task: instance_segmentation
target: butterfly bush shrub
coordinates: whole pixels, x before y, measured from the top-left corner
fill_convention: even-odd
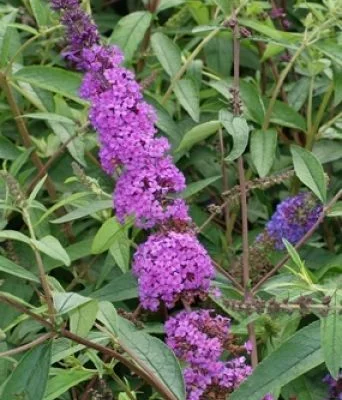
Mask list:
[[[340,318],[340,290],[329,281],[318,286],[320,265],[308,270],[297,250],[324,224],[324,240],[312,241],[312,250],[337,253],[338,246],[333,237],[336,227],[328,224],[324,218],[340,197],[334,175],[330,176],[332,201],[327,201],[327,178],[320,162],[312,150],[325,108],[319,108],[317,118],[313,121],[314,78],[310,81],[308,98],[295,105],[295,88],[287,94],[281,85],[305,46],[292,55],[292,47],[271,48],[257,40],[260,57],[267,59],[278,84],[267,100],[264,68],[259,94],[253,85],[240,75],[248,59],[256,56],[242,41],[257,32],[268,35],[260,21],[266,21],[283,41],[291,24],[283,7],[240,4],[232,9],[220,1],[206,4],[179,2],[180,8],[171,16],[167,2],[147,1],[147,11],[137,11],[121,19],[109,42],[100,32],[89,12],[91,6],[74,0],[50,0],[50,6],[58,15],[65,33],[61,55],[64,60],[63,68],[50,67],[55,73],[82,80],[78,87],[77,106],[60,97],[57,83],[54,87],[54,113],[43,105],[43,112],[25,114],[34,121],[43,119],[77,161],[87,165],[70,143],[89,129],[87,123],[80,125],[82,107],[96,136],[99,152],[84,152],[106,175],[100,177],[113,192],[112,196],[102,189],[100,183],[74,163],[74,172],[85,193],[74,192],[48,211],[34,199],[45,184],[50,198],[56,190],[49,177],[41,179],[47,169],[35,149],[31,160],[40,173],[23,195],[15,166],[2,174],[13,209],[21,214],[31,236],[25,239],[5,229],[2,237],[8,240],[7,254],[13,261],[5,260],[5,272],[14,261],[15,274],[42,286],[43,307],[32,312],[15,298],[0,294],[0,299],[44,326],[48,331],[17,351],[30,349],[0,389],[6,398],[21,392],[20,373],[26,363],[40,357],[47,373],[42,381],[33,370],[31,379],[39,381],[39,398],[54,399],[70,391],[74,399],[112,398],[115,391],[119,399],[162,398],[173,400],[245,399],[266,400],[300,398],[312,389],[302,389],[306,381],[316,382],[323,399],[341,399],[339,384],[342,351],[335,334]],[[214,11],[217,27],[204,37],[189,44],[187,57],[182,69],[179,48],[163,32],[153,32],[153,19],[159,11],[166,20],[165,30],[187,23],[199,25]],[[140,84],[137,77],[150,69],[145,55],[130,69],[130,47],[141,41],[141,52],[157,58],[163,68],[171,77],[167,87],[152,73]],[[89,215],[103,223],[89,246],[76,243],[70,222]],[[45,261],[46,256],[68,265],[81,258],[78,251],[101,255],[94,265],[73,270],[74,278],[64,286],[65,275]],[[19,267],[12,239],[31,245],[37,263],[39,279]],[[64,224],[63,244],[55,237],[36,229],[55,209],[62,212],[54,222]],[[70,340],[88,348],[91,355],[75,354],[81,350],[68,349],[76,368],[68,371],[58,348]],[[281,146],[287,146],[286,169],[294,168],[296,177],[275,167],[275,175],[269,174],[275,160],[278,133]],[[6,76],[2,75],[2,85],[11,110],[20,122],[24,117],[17,106]],[[18,71],[18,90],[36,82],[38,77],[24,68]],[[53,84],[42,76],[38,91],[25,97],[36,106],[39,99]],[[234,58],[233,81],[228,77],[232,72],[210,58],[221,50],[227,59]],[[304,25],[311,41],[321,40],[324,28],[316,29],[307,13]],[[201,93],[202,113],[200,121],[194,112],[202,80],[208,86],[207,93]],[[30,7],[39,24],[43,18],[37,5],[49,13],[48,3],[32,2]],[[328,3],[326,11],[332,31],[338,19],[336,9]],[[30,153],[26,124],[19,123],[18,128]],[[289,62],[279,75],[272,56]],[[223,184],[207,176],[218,164]],[[157,79],[156,94],[145,97],[143,91]],[[299,111],[308,100],[307,127]],[[192,204],[192,196],[207,189],[209,196],[200,194],[198,205]],[[329,88],[320,107],[327,107],[333,90]],[[138,306],[132,311],[135,288],[127,286],[137,284]],[[266,190],[272,191],[276,201],[266,205]],[[181,132],[171,136],[172,144],[160,131],[170,134],[170,128]],[[77,228],[78,234],[88,236],[86,224]],[[194,121],[184,115],[184,128],[175,118],[183,116],[185,110]],[[123,274],[111,274],[113,260]],[[248,225],[253,225],[260,217],[263,222],[249,232]],[[312,354],[316,354],[309,369],[305,360]],[[199,208],[217,201],[209,207],[209,216]],[[134,31],[145,24],[141,39]],[[93,202],[83,203],[82,196],[93,196]],[[67,372],[75,373],[68,383],[63,374]],[[218,141],[207,139],[216,132],[220,133]],[[160,321],[155,333],[150,320]],[[215,102],[218,93],[223,94],[225,101]],[[215,120],[208,120],[206,112],[216,114]],[[3,356],[17,353],[6,347]],[[252,196],[251,208],[247,210],[247,196]],[[7,61],[14,66],[16,52]],[[71,126],[79,131],[69,138]],[[161,335],[164,343],[147,332]],[[50,375],[49,366],[60,363]],[[136,375],[132,381],[124,368]],[[338,118],[327,123],[329,130]],[[261,177],[246,182],[253,174]],[[241,218],[236,202],[240,198]],[[130,246],[134,249],[130,267]],[[276,122],[278,131],[268,127]],[[198,172],[205,178],[196,182]],[[203,57],[193,60],[204,49]],[[256,19],[249,24],[244,17]],[[227,185],[237,184],[230,192]],[[112,207],[115,217],[108,218]],[[176,101],[169,101],[173,91]],[[41,216],[32,212],[40,208]],[[106,260],[101,254],[109,250]],[[71,203],[77,209],[68,211]],[[57,273],[47,277],[48,270]],[[323,378],[326,367],[330,374]],[[179,43],[187,40],[186,33]]]

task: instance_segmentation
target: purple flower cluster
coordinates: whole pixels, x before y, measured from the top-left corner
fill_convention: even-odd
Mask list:
[[[84,70],[83,61],[83,50],[88,49],[99,42],[100,38],[96,25],[92,21],[89,15],[82,10],[77,0],[51,0],[52,9],[58,10],[62,12],[61,21],[66,28],[66,40],[68,44],[67,48],[63,53],[63,55],[70,64],[81,70]]]
[[[190,304],[196,296],[203,296],[209,291],[210,285],[210,281],[214,275],[214,270],[210,259],[206,251],[196,238],[192,233],[182,233],[171,231],[167,233],[159,233],[151,235],[145,243],[139,246],[134,256],[133,271],[138,278],[140,300],[144,308],[156,311],[162,300],[168,308],[174,307],[175,303],[181,299]]]
[[[168,346],[171,347],[177,356],[188,364],[184,374],[187,390],[187,400],[199,400],[205,398],[210,398],[209,393],[229,393],[236,389],[245,378],[250,375],[252,370],[250,366],[246,364],[246,357],[238,357],[226,362],[220,360],[225,344],[229,338],[230,320],[207,310],[189,312],[185,311],[181,312],[167,321],[165,325]]]
[[[324,379],[323,381],[328,384],[329,388],[329,397],[325,400],[342,400],[342,375],[341,373],[337,380],[334,379],[331,375],[327,375]]]
[[[278,250],[284,249],[283,239],[285,239],[292,244],[296,244],[312,227],[317,221],[323,210],[322,205],[318,203],[311,193],[307,192],[303,192],[295,196],[286,198],[277,207],[276,211],[266,226],[265,233],[260,236],[257,241],[261,242],[267,238],[267,240],[271,240],[274,247]]]
[[[129,216],[134,216],[136,226],[146,229],[157,227],[159,231],[149,236],[147,241],[139,246],[134,257],[133,272],[138,278],[140,300],[143,308],[156,311],[162,303],[171,309],[180,300],[189,305],[197,298],[204,298],[208,294],[214,273],[214,268],[209,256],[190,228],[191,222],[186,203],[175,195],[185,189],[185,177],[176,167],[167,153],[170,146],[166,138],[156,138],[156,117],[154,109],[144,101],[141,88],[132,72],[121,66],[123,55],[116,46],[107,47],[99,44],[99,33],[90,18],[81,8],[76,0],[51,0],[53,8],[62,12],[61,20],[67,29],[68,46],[64,56],[74,67],[85,72],[80,94],[90,102],[89,120],[99,134],[101,166],[109,174],[120,173],[114,195],[114,205],[118,219],[122,222]],[[223,362],[221,358],[229,333],[229,319],[219,316],[213,316],[211,311],[206,310],[195,312],[181,312],[166,323],[167,343],[181,359],[189,364],[184,373],[189,400],[205,399],[209,393],[230,393],[251,373],[251,367],[247,365],[244,356]],[[251,349],[247,343],[246,349]]]

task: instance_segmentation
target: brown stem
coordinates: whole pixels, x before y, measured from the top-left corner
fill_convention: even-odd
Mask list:
[[[213,260],[213,264],[214,264],[216,269],[223,275],[232,282],[232,283],[242,294],[244,291],[244,289],[236,279],[227,271],[219,264],[217,262]]]
[[[135,364],[127,359],[121,354],[114,350],[103,346],[93,342],[74,334],[66,329],[62,328],[60,332],[61,336],[68,338],[73,341],[80,344],[84,345],[88,348],[92,348],[100,352],[118,360],[156,389],[166,400],[177,400],[175,396],[169,391],[169,389],[161,385],[157,379],[151,374],[147,373],[146,370],[136,366]],[[127,352],[127,348],[123,350]]]
[[[228,190],[228,177],[227,168],[225,160],[225,149],[223,135],[223,131],[221,127],[219,130],[220,154],[221,152],[221,164],[222,180],[222,184],[224,192]],[[230,214],[229,205],[227,202],[224,208],[225,217],[226,233],[226,239],[229,245],[233,244],[232,243],[232,239],[230,229]]]
[[[26,192],[26,193],[30,193],[39,181],[48,171],[49,169],[52,165],[64,152],[64,151],[67,147],[77,136],[77,134],[71,136],[67,141],[63,143],[59,149],[55,152],[43,166],[42,168],[35,177],[30,184]]]
[[[240,190],[241,217],[242,221],[242,240],[243,246],[242,261],[244,296],[246,300],[251,296],[249,289],[250,274],[249,267],[249,254],[248,231],[248,216],[247,193],[243,158],[241,155],[238,160],[238,171]],[[240,96],[239,92],[240,86],[240,52],[239,29],[239,25],[236,18],[233,33],[233,65],[234,70],[233,89],[234,87],[233,96],[233,113],[235,117],[239,117],[241,113],[240,102]],[[253,323],[248,323],[248,329],[249,339],[253,345],[251,355],[252,367],[254,368],[258,365],[258,360],[255,331]]]
[[[318,227],[323,221],[325,216],[330,209],[339,199],[342,195],[342,190],[340,190],[324,208],[324,209],[320,216],[316,222],[311,228],[300,240],[294,247],[297,250],[309,239]],[[290,259],[290,255],[288,253],[277,265],[262,278],[257,283],[252,289],[252,293],[255,294],[258,289],[271,277]]]
[[[53,331],[54,329],[53,325],[49,322],[39,315],[33,312],[19,302],[12,298],[8,297],[3,294],[0,294],[0,302],[7,304],[11,306],[21,312],[29,316],[33,319],[40,323],[40,324]]]
[[[20,110],[16,102],[12,91],[8,81],[7,77],[4,73],[0,72],[0,84],[4,91],[7,100],[14,117],[22,142],[26,149],[32,148],[33,146],[25,121],[21,114]],[[56,190],[53,183],[49,177],[45,180],[45,186],[51,199],[55,200],[57,196],[56,194]],[[43,170],[44,166],[41,160],[34,149],[31,154],[31,159],[33,163],[40,173]]]
[[[30,349],[38,345],[55,336],[55,334],[51,332],[49,332],[26,344],[0,353],[0,358],[2,357],[15,355]]]

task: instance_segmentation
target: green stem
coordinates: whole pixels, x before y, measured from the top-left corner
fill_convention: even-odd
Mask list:
[[[5,70],[5,74],[8,75],[10,74],[11,68],[15,60],[20,53],[21,53],[30,45],[36,40],[43,36],[44,36],[52,32],[61,28],[62,28],[62,25],[58,25],[41,32],[34,36],[29,39],[20,47],[19,48],[12,57],[7,66]]]
[[[39,250],[32,244],[32,248],[35,255],[41,283],[44,293],[48,309],[49,318],[51,323],[54,324],[55,309],[53,305],[52,296],[50,289],[45,272],[45,270],[41,256]],[[29,231],[31,239],[36,240],[36,237],[28,210],[25,207],[23,210],[23,216]]]
[[[307,109],[307,133],[306,148],[311,149],[311,147],[313,142],[314,130],[313,132],[312,117],[313,117],[312,112],[313,95],[314,81],[314,76],[312,76],[310,80],[309,91]]]
[[[275,88],[272,94],[267,110],[265,114],[264,121],[262,127],[263,131],[264,130],[268,129],[270,122],[271,117],[275,103],[280,91],[283,84],[287,76],[294,64],[297,59],[305,48],[306,46],[306,42],[304,42],[296,51],[287,65],[281,73],[278,80]]]

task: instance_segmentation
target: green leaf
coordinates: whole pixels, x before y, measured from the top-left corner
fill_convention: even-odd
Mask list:
[[[241,80],[240,85],[240,94],[243,104],[251,119],[257,122],[261,125],[263,122],[265,111],[263,102],[255,85]],[[233,82],[232,78],[226,78],[228,79],[217,81],[211,81],[209,85],[223,95],[227,99],[230,101],[232,100],[231,90],[233,86]]]
[[[2,256],[0,256],[0,271],[4,272],[11,275],[34,282],[39,283],[39,279],[33,274],[22,267],[14,263],[6,258]]]
[[[111,43],[115,43],[121,48],[124,53],[126,62],[130,62],[141,41],[142,41],[146,32],[150,25],[152,18],[152,14],[146,11],[136,11],[120,19],[109,41]]]
[[[251,376],[247,378],[236,391],[230,395],[230,400],[260,400],[267,394],[278,388],[283,386],[312,369],[321,364],[324,360],[320,342],[320,326],[319,321],[316,321],[297,332],[261,362],[256,368]]]
[[[342,215],[342,201],[338,202],[330,209],[330,210],[327,215],[329,217],[341,217]]]
[[[229,112],[225,110],[221,110],[219,114],[220,120],[224,127],[227,131],[233,138],[233,147],[229,155],[224,159],[227,161],[233,161],[242,155],[247,147],[249,135],[249,128],[247,123],[245,119],[241,117],[235,117]]]
[[[322,383],[320,384],[316,381],[312,382],[305,376],[301,376],[284,387],[281,392],[283,397],[287,400],[287,399],[296,398],[299,400],[321,400],[325,398],[327,393],[326,388],[326,384]]]
[[[251,142],[250,146],[251,152],[251,157],[254,164],[260,177],[264,177],[268,174],[271,169],[275,159],[277,142],[277,133],[275,129],[269,129],[265,131],[257,130],[251,134]]]
[[[47,178],[47,175],[44,176],[44,177],[40,179],[33,189],[28,199],[28,203],[32,208],[32,204],[34,201],[39,192],[42,188]],[[45,209],[44,210],[45,212]]]
[[[272,111],[271,119],[269,120],[275,124],[278,124],[282,126],[298,129],[306,133],[306,123],[304,118],[295,110],[291,107],[285,103],[277,100],[274,105]],[[269,100],[264,98],[265,107],[268,107]]]
[[[161,64],[164,70],[172,77],[178,72],[181,67],[181,53],[177,45],[163,33],[157,32],[152,35],[151,39],[151,43],[153,51],[156,56]]]
[[[147,371],[159,379],[162,384],[166,388],[179,400],[185,400],[185,387],[182,372],[178,361],[173,352],[160,340],[141,331],[134,331],[134,328],[130,328],[130,324],[128,324],[123,321],[125,324],[119,324],[119,341],[124,349],[135,361],[143,370]]]
[[[199,103],[199,97],[198,92],[192,80],[186,79],[180,79],[176,84],[174,88],[174,92],[178,100],[182,106],[188,113],[195,122],[199,121],[200,110]]]
[[[27,236],[18,231],[10,230],[3,230],[1,231],[0,232],[0,238],[12,240],[16,240],[30,245],[32,244],[31,239]]]
[[[117,312],[113,304],[107,301],[101,301],[99,304],[99,308],[97,316],[97,318],[109,331],[114,333],[115,334],[119,333],[118,332],[118,317]]]
[[[60,398],[61,395],[66,392],[71,388],[77,385],[82,382],[90,379],[95,374],[93,371],[70,369],[59,369],[56,375],[49,379],[46,390],[45,395],[43,400],[54,400]]]
[[[208,186],[215,182],[222,177],[220,176],[215,176],[213,177],[207,178],[199,181],[188,184],[187,187],[180,195],[181,198],[186,199],[190,197],[204,189]]]
[[[45,392],[49,371],[51,358],[51,342],[37,346],[28,351],[20,360],[17,366],[5,383],[1,396],[1,400],[13,400],[22,398],[26,400],[42,400]]]
[[[208,42],[204,48],[205,59],[207,63],[207,67],[211,69],[216,74],[221,77],[226,77],[230,76],[232,63],[233,59],[232,52],[232,37],[231,33],[223,32],[216,36]]]
[[[90,297],[103,301],[119,302],[120,301],[136,298],[138,297],[137,281],[130,272],[129,272],[119,277],[118,277],[111,282],[100,289],[92,293]]]
[[[92,299],[88,297],[82,296],[77,293],[71,292],[68,293],[64,292],[58,292],[53,294],[53,300],[56,311],[60,314],[65,314],[91,301],[92,301]]]
[[[307,150],[295,145],[292,145],[291,148],[295,172],[297,176],[301,181],[303,183],[312,190],[313,193],[324,203],[326,199],[326,184],[323,167],[322,166],[315,155]]]
[[[63,262],[66,266],[70,266],[71,262],[69,257],[67,253],[60,243],[58,239],[50,235],[48,235],[39,240],[32,240],[32,242],[36,247],[39,250],[52,258]]]
[[[186,0],[160,0],[159,3],[157,10],[157,12],[159,12],[172,7],[176,7],[184,3],[185,3]]]
[[[275,27],[268,26],[265,22],[261,22],[250,19],[246,19],[240,18],[239,23],[260,33],[261,33],[270,38],[280,42],[284,42],[284,44],[299,42],[303,36],[298,33],[286,32],[273,28]]]
[[[48,4],[48,3],[42,0],[29,0],[32,11],[39,27],[43,27],[48,25],[49,21],[49,17],[50,11]]]
[[[67,222],[82,218],[84,217],[109,208],[112,208],[112,201],[110,200],[98,200],[100,201],[95,201],[87,206],[81,207],[77,209],[72,211],[61,217],[50,222],[54,223],[58,223],[58,224]]]
[[[57,122],[74,125],[76,123],[71,119],[66,117],[58,114],[46,112],[39,112],[35,113],[28,113],[21,116],[24,117],[33,119],[44,120],[48,121]]]
[[[15,73],[12,78],[20,82],[26,82],[52,92],[60,94],[77,102],[83,104],[88,104],[79,98],[78,92],[81,82],[81,78],[80,74],[65,70],[60,68],[44,66],[28,66],[22,68]]]
[[[341,304],[342,297],[341,292],[335,292],[331,299],[330,306],[331,308],[327,317],[322,317],[321,326],[321,340],[325,363],[332,377],[337,380],[339,376],[340,370],[342,367],[342,316],[339,308]]]
[[[103,223],[103,224],[97,232],[95,236],[93,241],[91,250],[93,254],[98,254],[102,253],[110,248],[115,241],[119,238],[119,233],[124,231],[132,225],[132,221],[128,221],[123,225],[117,221],[116,217],[112,217]]]
[[[96,300],[92,300],[78,307],[70,312],[70,330],[77,335],[82,337],[86,337],[93,326],[95,321],[98,310],[98,303]]]
[[[6,61],[8,60],[7,56],[6,47],[6,43],[8,39],[8,35],[7,34],[9,26],[15,19],[17,12],[16,10],[2,17],[0,21],[0,65],[5,65]]]
[[[5,138],[6,137],[1,136],[0,139],[0,158],[6,160],[15,160],[21,153],[18,149],[12,142]]]
[[[211,121],[198,125],[186,132],[177,150],[177,152],[189,150],[195,144],[204,140],[216,132],[220,128],[221,124],[219,121]]]
[[[232,8],[232,4],[230,0],[214,0],[216,4],[220,7],[225,16],[229,16],[231,13]]]
[[[334,82],[334,100],[333,104],[335,108],[337,106],[341,103],[342,99],[342,68],[336,68],[334,71],[334,76],[333,74]]]
[[[110,247],[110,253],[114,259],[116,263],[123,273],[127,272],[129,270],[130,252],[130,242],[125,231],[119,231],[116,238],[114,242]]]

